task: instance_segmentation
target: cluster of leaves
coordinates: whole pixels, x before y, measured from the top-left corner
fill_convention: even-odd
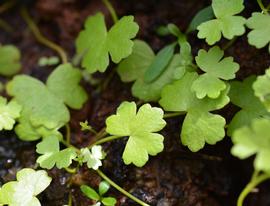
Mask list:
[[[110,187],[110,185],[105,181],[101,181],[99,185],[98,192],[96,192],[93,188],[89,187],[91,186],[83,185],[80,187],[82,192],[84,193],[84,195],[90,199],[95,201],[95,204],[91,205],[94,206],[101,206],[101,204],[105,206],[114,206],[116,203],[117,202],[115,198],[111,197],[104,197],[104,196],[108,191]]]

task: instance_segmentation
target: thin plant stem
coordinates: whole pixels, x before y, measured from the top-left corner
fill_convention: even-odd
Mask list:
[[[270,10],[270,3],[269,3],[266,8],[267,12],[268,11]]]
[[[238,37],[234,37],[234,38],[227,42],[222,49],[225,50],[226,50],[230,47],[236,42],[237,38]]]
[[[88,146],[88,148],[92,148],[93,146],[102,144],[108,142],[112,141],[116,139],[123,138],[122,136],[110,136],[106,137],[97,141],[92,144]]]
[[[114,22],[115,24],[118,20],[118,17],[114,8],[109,0],[102,0],[105,5],[109,11],[111,15]]]
[[[8,10],[14,6],[16,4],[16,0],[8,0],[8,1],[1,5],[0,8],[0,14]]]
[[[77,168],[72,168],[66,167],[68,168],[64,168],[67,172],[71,174],[75,174],[77,172]]]
[[[265,7],[262,2],[262,0],[257,0],[257,2],[259,6],[263,13],[267,13],[267,9]]]
[[[68,144],[70,144],[71,136],[71,132],[69,124],[68,123],[65,125],[66,131],[66,140]]]
[[[0,28],[1,28],[7,32],[11,33],[15,31],[14,30],[7,22],[2,19],[0,19]]]
[[[164,114],[163,118],[169,118],[179,116],[185,114],[182,112],[175,112],[171,113],[168,113]]]
[[[69,192],[68,201],[68,206],[72,206],[72,194],[73,193]]]
[[[137,198],[122,188],[114,182],[108,177],[100,170],[99,169],[95,171],[100,175],[98,176],[100,176],[106,181],[113,187],[123,194],[131,199],[137,203],[142,206],[150,206],[150,205]]]
[[[72,149],[77,150],[75,151],[79,153],[80,151],[78,148],[72,145],[66,141],[62,139],[61,142],[61,143],[67,147],[68,148],[74,148]]]
[[[96,141],[106,136],[107,135],[106,128],[105,126],[104,128],[103,128],[96,134],[94,138]]]
[[[61,59],[63,63],[67,63],[68,61],[67,55],[63,48],[55,43],[51,41],[42,35],[36,24],[35,24],[33,20],[30,16],[26,8],[24,6],[21,10],[21,15],[34,35],[37,40],[37,41],[46,46],[57,52],[61,58]]]
[[[253,189],[258,185],[266,180],[270,178],[270,174],[264,173],[260,175],[259,176],[259,172],[255,171],[250,182],[247,185],[241,193],[237,201],[237,206],[243,206],[244,201],[247,195],[252,192]]]

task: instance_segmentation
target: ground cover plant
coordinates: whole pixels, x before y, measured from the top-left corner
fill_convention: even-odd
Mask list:
[[[119,205],[188,205],[206,205],[210,206],[227,205],[269,205],[270,155],[270,70],[269,65],[270,45],[270,3],[266,1],[223,0],[201,1],[196,9],[196,1],[178,3],[183,8],[191,8],[192,14],[181,23],[168,18],[156,23],[149,33],[140,18],[148,19],[146,8],[150,9],[153,4],[159,8],[155,2],[141,3],[130,1],[123,3],[106,0],[89,2],[65,1],[56,3],[52,1],[22,2],[14,0],[0,2],[0,30],[0,73],[1,77],[0,116],[0,164],[1,170],[0,205],[20,206],[57,205],[104,205],[108,206]],[[57,22],[61,32],[75,29],[74,37],[66,37],[60,33],[57,40],[42,30],[42,19],[39,23],[33,16],[43,17],[49,29],[55,30],[50,22]],[[10,15],[24,23],[22,31],[17,32]],[[132,14],[129,5],[143,11],[140,17]],[[162,5],[175,5],[169,1],[159,1],[166,15],[170,13]],[[26,40],[13,40],[17,36],[27,36]],[[59,16],[59,9],[62,4],[67,6]],[[55,20],[46,20],[53,13]],[[34,44],[42,49],[29,48]],[[250,66],[245,62],[259,62]],[[79,18],[82,25],[76,23]],[[25,153],[21,156],[22,147]]]

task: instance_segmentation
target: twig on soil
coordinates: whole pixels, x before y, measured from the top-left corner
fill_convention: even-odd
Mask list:
[[[0,14],[8,10],[13,7],[16,3],[16,0],[10,0],[6,2],[0,6]]]
[[[63,63],[67,63],[68,61],[67,55],[63,48],[55,43],[51,41],[42,35],[40,31],[37,26],[33,20],[30,16],[26,8],[24,7],[22,7],[21,11],[21,15],[27,24],[30,29],[33,33],[37,40],[37,41],[46,46],[56,51],[59,55],[60,56]]]
[[[14,30],[7,22],[2,19],[0,19],[0,28],[1,28],[7,32],[11,33],[15,31]]]
[[[96,171],[99,175],[100,176],[106,181],[113,187],[123,194],[131,199],[140,205],[145,206],[150,206],[150,205],[145,203],[131,194],[125,190],[123,189],[118,185],[114,182],[108,177],[100,170],[96,170]]]

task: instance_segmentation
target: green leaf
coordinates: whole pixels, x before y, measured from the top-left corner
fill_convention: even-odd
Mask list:
[[[131,54],[133,45],[133,41],[131,39],[135,37],[139,29],[138,25],[134,21],[134,16],[125,16],[120,19],[107,33],[107,31],[103,14],[97,13],[96,15],[88,17],[85,23],[85,30],[81,31],[76,41],[77,53],[81,54],[85,54],[82,61],[82,66],[86,68],[91,74],[97,71],[104,72],[109,64],[109,53],[111,58],[114,63],[118,63],[124,58],[125,58]]]
[[[58,169],[64,168],[67,168],[77,156],[76,151],[72,148],[67,148],[63,150],[60,151],[59,142],[58,138],[54,136],[50,136],[52,137],[47,137],[42,140],[42,142],[38,143],[37,146],[36,152],[40,154],[43,154],[37,159],[37,163],[43,168],[50,169],[52,169],[55,164]]]
[[[239,69],[239,65],[233,61],[233,57],[227,57],[223,59],[224,51],[219,48],[220,47],[214,46],[216,47],[211,48],[208,52],[202,49],[199,51],[198,55],[195,59],[198,66],[206,73],[200,76],[192,85],[192,91],[196,92],[197,98],[201,99],[207,96],[211,98],[218,98],[221,92],[226,89],[226,83],[221,80],[229,80],[235,78],[235,74]]]
[[[117,202],[117,200],[115,198],[111,197],[104,197],[106,198],[102,198],[101,202],[106,206],[114,206]]]
[[[229,99],[227,95],[228,91],[228,86],[221,94],[217,99],[213,99],[206,97],[202,99],[198,99],[195,94],[191,89],[190,85],[199,78],[198,74],[194,72],[187,72],[182,78],[176,81],[169,85],[165,86],[163,90],[162,89],[161,99],[159,102],[162,107],[167,111],[180,112],[187,112],[195,109],[199,109],[202,111],[212,111],[217,110],[222,108],[229,103]]]
[[[251,76],[247,78],[242,82],[238,81],[234,81],[230,83],[231,87],[229,94],[232,103],[237,106],[241,108],[241,110],[235,114],[228,127],[227,133],[230,137],[231,136],[235,130],[244,126],[249,126],[254,119],[261,118],[270,118],[269,114],[262,103],[260,101],[254,94],[254,92],[252,88],[252,86],[256,78],[255,76]]]
[[[208,6],[204,8],[197,13],[193,18],[188,27],[187,32],[188,33],[196,30],[198,26],[204,22],[205,22],[214,18],[215,17],[214,14],[212,7],[213,6]]]
[[[99,188],[99,192],[100,196],[103,196],[106,192],[107,194],[107,190],[108,191],[110,187],[109,183],[105,182],[107,181],[102,181],[101,183],[100,181]]]
[[[81,72],[77,69],[73,68],[71,64],[63,64],[56,68],[51,74],[48,78],[47,83],[47,88],[60,99],[67,105],[72,108],[75,109],[80,109],[86,101],[88,97],[85,91],[79,84],[82,78],[82,76]]]
[[[137,97],[145,101],[158,101],[160,98],[160,94],[163,87],[167,84],[172,82],[176,78],[178,78],[186,72],[186,70],[190,70],[192,62],[192,58],[190,46],[187,42],[180,45],[186,45],[181,47],[181,53],[174,55],[172,59],[169,64],[161,75],[154,81],[150,83],[146,83],[144,80],[144,73],[153,61],[155,55],[152,50],[145,42],[136,40],[135,42],[133,51],[131,55],[120,63],[117,69],[117,71],[123,81],[126,82],[136,81],[132,87],[132,92],[133,96]]]
[[[90,199],[98,201],[96,200],[100,200],[100,197],[98,193],[92,188],[86,185],[82,185],[80,188],[81,190],[84,194],[85,195]]]
[[[15,123],[15,120],[20,117],[20,115],[22,108],[16,101],[10,101],[8,104],[6,98],[0,96],[0,131],[4,129],[7,130],[12,130]]]
[[[231,151],[233,155],[237,156],[241,159],[244,159],[256,154],[256,157],[254,161],[254,166],[256,170],[261,171],[270,172],[270,136],[269,134],[270,120],[264,119],[256,119],[252,122],[251,127],[243,127],[238,129],[233,133],[232,140],[234,144]]]
[[[188,112],[186,116],[182,127],[181,136],[181,140],[183,145],[188,146],[188,147],[192,152],[196,152],[202,148],[204,147],[205,143],[207,143],[213,145],[224,138],[225,134],[224,128],[226,123],[225,119],[222,116],[218,115],[212,114],[208,112],[197,110],[193,110],[195,111]]]
[[[204,39],[205,37],[207,44],[212,45],[220,40],[222,35],[227,39],[231,39],[236,36],[240,36],[244,34],[245,30],[244,25],[246,21],[244,17],[238,16],[234,16],[239,13],[244,9],[243,0],[212,0],[212,6],[216,19],[204,22],[197,27],[198,31],[198,38]]]
[[[163,119],[163,112],[160,108],[152,107],[148,104],[144,104],[137,112],[136,104],[133,102],[124,102],[118,107],[116,115],[111,116],[106,119],[106,129],[107,133],[117,136],[127,136],[129,137],[122,157],[126,165],[132,163],[141,168],[148,160],[148,155],[156,155],[163,150],[163,141],[164,137],[162,135],[155,133],[163,129],[166,123]]]
[[[268,111],[269,113],[270,111],[270,68],[266,70],[265,75],[259,76],[257,78],[253,85],[253,88],[255,92],[255,96],[257,96],[264,105]]]
[[[270,16],[267,14],[260,13],[258,12],[254,12],[250,18],[248,19],[246,24],[249,29],[253,30],[249,32],[248,36],[248,40],[249,44],[254,46],[257,48],[262,48],[266,46],[266,45],[270,43]],[[269,46],[269,53],[270,51],[270,44]]]
[[[229,103],[229,99],[227,95],[229,87],[221,93],[220,97],[213,99],[206,97],[202,99],[198,99],[195,93],[191,91],[190,85],[199,78],[197,73],[193,72],[187,72],[182,78],[176,81],[170,85],[165,86],[162,92],[161,97],[160,104],[166,111],[183,112],[187,112],[187,114],[182,125],[181,140],[184,145],[188,146],[191,151],[195,152],[204,147],[205,143],[214,144],[219,141],[223,138],[225,134],[224,129],[225,123],[225,119],[219,115],[214,115],[208,112],[222,108]]]
[[[146,42],[139,40],[135,40],[133,50],[131,55],[125,59],[118,65],[117,70],[118,73],[120,77],[123,82],[131,82],[136,80],[141,77],[150,65],[153,60],[155,56],[155,55],[151,48]]]
[[[102,166],[102,161],[100,160],[104,159],[105,155],[102,150],[102,148],[99,144],[98,146],[93,146],[91,149],[91,153],[90,150],[87,148],[85,148],[81,149],[81,153],[79,158],[82,159],[82,163],[87,163],[88,168],[96,170],[101,166]]]
[[[171,60],[173,56],[175,47],[175,44],[170,44],[172,45],[169,45],[160,50],[153,60],[148,69],[145,71],[144,76],[144,80],[146,83],[150,83],[157,79],[164,71]]]
[[[38,195],[46,189],[50,184],[52,180],[48,175],[46,171],[42,170],[35,171],[35,170],[28,168],[27,168],[20,170],[17,174],[17,181],[14,181],[7,183],[1,188],[0,193],[0,203],[5,204],[17,206],[18,205],[37,206],[41,206],[40,202],[39,201],[36,197]]]
[[[15,74],[19,71],[21,67],[20,60],[21,55],[19,50],[15,46],[11,45],[7,45],[3,46],[0,45],[0,58],[1,56],[0,63],[0,75],[9,76],[11,76]]]
[[[18,75],[13,78],[14,79],[7,84],[7,91],[9,95],[14,97],[13,99],[19,103],[23,108],[20,118],[18,119],[19,123],[15,128],[16,132],[20,138],[27,141],[31,141],[39,139],[42,136],[46,134],[56,134],[58,129],[64,126],[70,120],[70,115],[68,110],[64,103],[65,102],[70,106],[78,108],[83,104],[86,99],[85,93],[80,86],[77,85],[79,80],[78,70],[72,69],[69,64],[67,64],[58,66],[56,69],[48,79],[49,86],[45,86],[42,82],[32,77],[25,75]],[[56,82],[57,79],[61,82]],[[58,132],[57,136],[59,136]]]

